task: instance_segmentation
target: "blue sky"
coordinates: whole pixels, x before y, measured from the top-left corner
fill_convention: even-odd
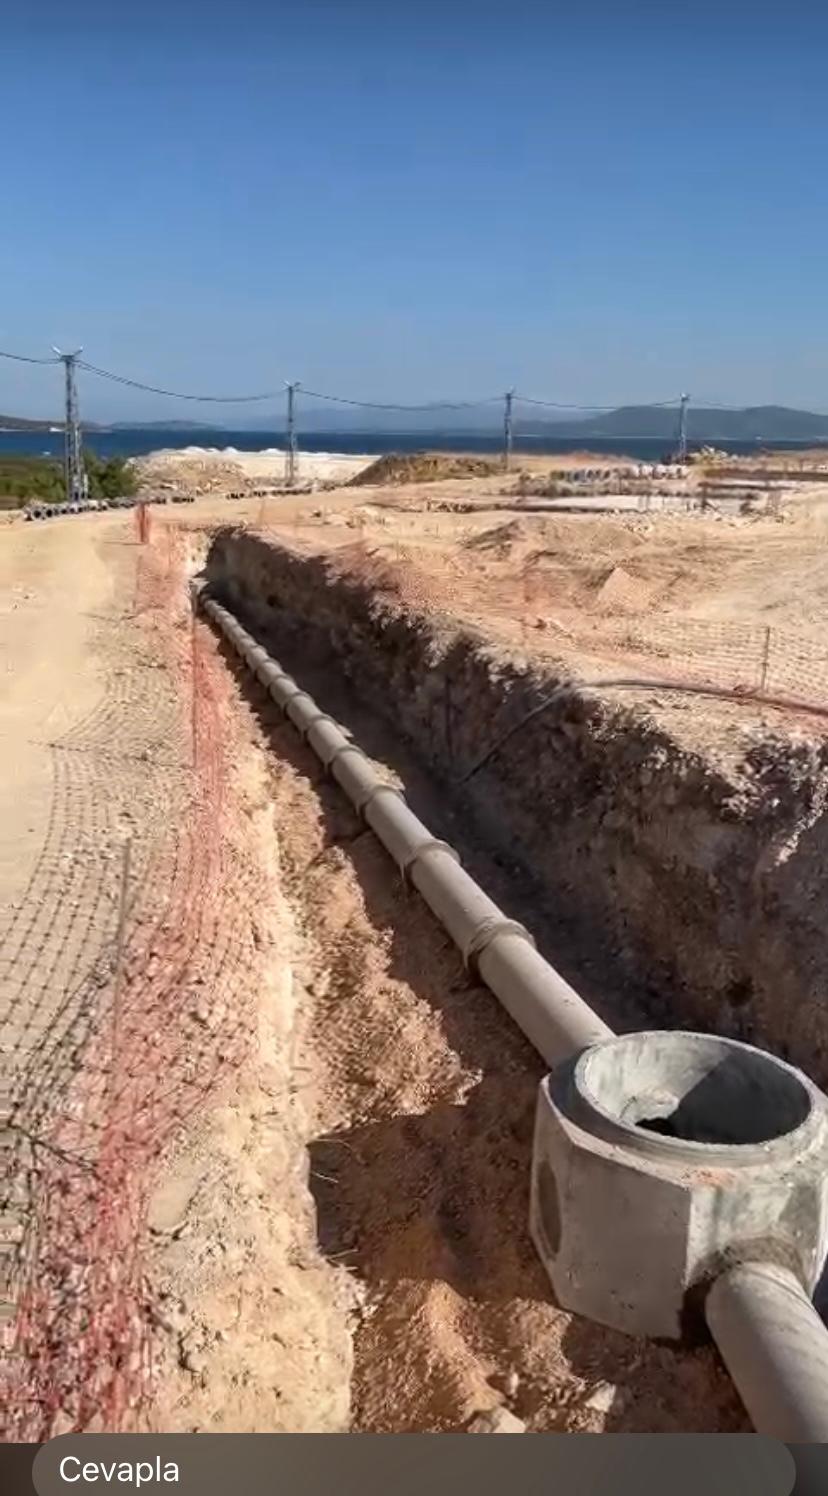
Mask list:
[[[529,394],[587,403],[664,399],[687,387],[697,399],[828,407],[828,68],[828,9],[817,4],[619,0],[573,6],[549,0],[418,0],[273,0],[268,4],[145,0],[143,5],[33,1],[16,16],[4,9],[2,231],[0,235],[0,348],[37,353],[82,342],[90,362],[170,387],[211,393],[278,388],[285,377],[363,398],[422,400],[486,396],[513,384]],[[199,416],[199,410],[86,378],[81,393],[89,418]],[[0,410],[48,415],[58,408],[55,372],[0,362]],[[201,419],[231,417],[232,410],[204,408]]]

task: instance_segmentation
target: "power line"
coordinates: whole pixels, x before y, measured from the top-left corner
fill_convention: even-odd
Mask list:
[[[53,365],[61,361],[57,358],[47,358],[33,357],[0,350],[0,357],[16,361],[26,362],[30,364]]]
[[[726,411],[741,411],[751,408],[746,406],[740,406],[714,401],[710,401],[696,396],[695,401],[696,411],[712,409]]]
[[[504,393],[504,433],[503,466],[505,471],[509,470],[511,463],[511,458],[513,446],[513,411],[514,391],[510,389]]]
[[[683,464],[687,459],[688,450],[687,437],[687,420],[690,397],[688,393],[682,393],[680,407],[678,435],[677,450],[676,454],[679,462]]]
[[[277,390],[246,394],[216,395],[177,391],[157,386],[96,366],[77,358],[76,367],[104,379],[135,389],[175,399],[198,403],[225,404],[258,403],[278,399],[283,391]],[[308,398],[345,405],[360,409],[419,413],[471,410],[502,402],[504,396],[496,395],[474,400],[457,401],[445,400],[416,403],[370,401],[307,389],[297,384],[295,388]],[[681,395],[660,401],[638,402],[623,401],[612,404],[595,404],[563,402],[534,397],[516,391],[511,394],[515,404],[555,410],[590,413],[611,412],[630,404],[643,409],[666,409],[681,406]],[[36,357],[0,349],[0,358],[42,366],[54,366],[62,361],[57,357]],[[694,402],[696,412],[703,410],[740,411],[749,407],[708,400],[697,397]]]
[[[105,370],[78,359],[78,367],[110,381],[148,392],[183,400],[204,403],[250,403],[276,399],[281,391],[272,391],[254,394],[220,396],[185,393],[157,387]]]
[[[76,503],[86,498],[88,483],[83,456],[81,430],[78,403],[76,372],[80,349],[70,353],[63,353],[55,349],[58,361],[63,362],[65,369],[65,401],[64,452],[65,488],[67,502]]]
[[[302,386],[301,391],[303,395],[322,400],[361,408],[394,411],[426,412],[441,410],[459,410],[475,408],[498,402],[504,397],[500,396],[486,397],[478,400],[458,402],[438,401],[421,404],[401,404],[386,402],[375,402],[362,400],[309,390]]]
[[[287,422],[285,460],[285,475],[288,486],[293,487],[296,480],[297,448],[295,425],[295,398],[296,390],[301,387],[294,381],[286,384],[287,398]]]
[[[611,405],[600,405],[570,404],[531,397],[516,392],[514,398],[519,403],[556,409],[582,411],[610,412],[622,408],[626,404],[634,403],[637,408],[643,408],[652,409],[673,407],[679,403],[679,396],[669,400],[654,402],[617,402]]]

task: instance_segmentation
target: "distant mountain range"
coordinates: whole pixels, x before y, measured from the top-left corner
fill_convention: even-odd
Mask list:
[[[98,426],[93,429],[99,430],[150,430],[166,430],[181,431],[227,429],[218,427],[213,424],[196,421],[174,420],[164,420],[162,421],[141,422],[133,421],[129,422],[123,421],[107,426]]]
[[[150,422],[121,422],[109,424],[82,422],[82,430],[94,432],[125,430],[205,430],[222,429],[196,421],[166,420]],[[0,414],[0,431],[11,431],[26,432],[30,431],[51,432],[63,430],[63,420],[41,420]]]
[[[301,441],[301,432],[377,432],[384,435],[424,433],[453,435],[494,433],[502,429],[502,411],[494,404],[456,414],[442,411],[402,412],[376,410],[335,411],[315,405],[303,406],[300,390],[297,406],[297,430]],[[516,401],[514,427],[517,436],[562,438],[580,442],[589,437],[613,438],[654,438],[673,444],[678,432],[678,408],[631,405],[591,415],[541,413]],[[692,443],[739,442],[828,441],[828,415],[780,406],[758,406],[730,411],[691,405],[688,414],[688,437]],[[278,418],[268,431],[283,430]]]
[[[0,431],[48,431],[57,427],[62,427],[62,423],[55,421],[45,421],[0,414]]]
[[[726,410],[689,406],[687,431],[691,443],[764,442],[828,442],[828,415],[775,405]],[[517,436],[566,438],[581,442],[589,438],[658,438],[671,443],[677,435],[678,415],[676,408],[631,405],[583,417],[568,416],[538,418],[517,403],[515,427]],[[464,412],[461,419],[448,422],[443,411],[402,412],[378,411],[333,412],[314,406],[303,409],[300,400],[297,413],[298,433],[322,431],[374,432],[386,434],[438,433],[458,435],[500,430],[500,415],[495,406]],[[147,422],[84,423],[84,429],[91,432],[144,431],[209,431],[239,429],[181,420]],[[48,431],[60,427],[60,422],[0,415],[0,431]],[[279,414],[268,427],[244,429],[251,431],[261,429],[269,438],[283,429]]]
[[[691,406],[688,411],[688,436],[692,442],[741,441],[813,441],[828,440],[828,416],[781,406],[761,406],[732,410]],[[642,406],[628,406],[575,421],[570,420],[536,423],[521,422],[520,429],[528,434],[536,428],[538,433],[602,437],[660,437],[670,441],[677,434],[678,418],[676,408],[657,408]]]
[[[813,442],[828,441],[828,415],[779,406],[761,406],[732,410],[689,406],[687,435],[692,443],[797,441]],[[608,439],[653,438],[672,444],[678,436],[678,408],[631,405],[592,415],[541,415],[516,401],[514,425],[516,436],[564,438],[579,442],[591,437]],[[434,432],[461,434],[492,432],[502,428],[502,416],[495,406],[462,413],[459,419],[438,411],[412,413],[362,412],[337,418],[312,406],[306,411],[300,404],[297,414],[298,431],[339,430],[391,433]]]
[[[49,420],[32,419],[3,414],[0,414],[0,432],[24,432],[63,433],[63,423],[61,419]],[[96,423],[84,422],[82,426],[83,431],[96,432],[113,429]]]

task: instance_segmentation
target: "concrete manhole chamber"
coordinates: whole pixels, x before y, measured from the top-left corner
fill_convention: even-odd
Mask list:
[[[679,1032],[644,1032],[600,1042],[549,1075],[540,1087],[533,1159],[531,1217],[532,1234],[560,1303],[568,1309],[632,1334],[676,1340],[700,1325],[705,1288],[726,1269],[740,1262],[768,1262],[791,1270],[809,1293],[819,1278],[828,1246],[828,1111],[824,1097],[798,1070],[751,1046],[712,1036]]]

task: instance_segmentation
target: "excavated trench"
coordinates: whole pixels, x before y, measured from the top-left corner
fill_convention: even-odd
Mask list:
[[[471,840],[487,845],[511,874],[510,914],[522,907],[542,948],[605,1018],[623,1028],[655,1023],[714,1031],[771,1048],[828,1084],[828,972],[822,913],[828,846],[828,745],[801,734],[751,738],[740,763],[727,767],[686,750],[648,714],[591,693],[561,696],[520,728],[521,721],[563,682],[545,664],[528,668],[445,616],[415,612],[399,603],[389,576],[362,577],[331,557],[303,554],[250,532],[221,531],[210,548],[206,574],[231,607],[321,701],[405,774],[408,784],[420,769],[440,794],[427,811],[469,829]],[[478,772],[467,775],[502,740],[502,745]]]
[[[345,565],[248,532],[220,531],[203,558],[209,585],[373,758],[405,783],[410,804],[435,833],[456,846],[470,871],[509,914],[531,928],[542,951],[615,1029],[652,1024],[706,1028],[771,1045],[824,1080],[826,1039],[816,904],[821,872],[823,755],[805,742],[786,756],[766,743],[732,776],[687,753],[650,719],[594,695],[561,700],[510,732],[559,681],[545,670],[529,671],[447,617],[411,611],[381,573],[361,577]],[[541,1062],[487,991],[469,979],[454,948],[414,893],[402,886],[383,851],[263,691],[245,671],[237,678],[272,749],[271,784],[282,874],[305,954],[300,977],[307,996],[299,1054],[315,1088],[308,1153],[318,1246],[352,1292],[351,1428],[368,1431],[456,1430],[504,1406],[531,1430],[723,1431],[747,1426],[734,1390],[711,1347],[675,1351],[605,1331],[557,1309],[529,1238],[527,1218],[532,1119]],[[466,774],[509,732],[501,750],[463,784]]]

